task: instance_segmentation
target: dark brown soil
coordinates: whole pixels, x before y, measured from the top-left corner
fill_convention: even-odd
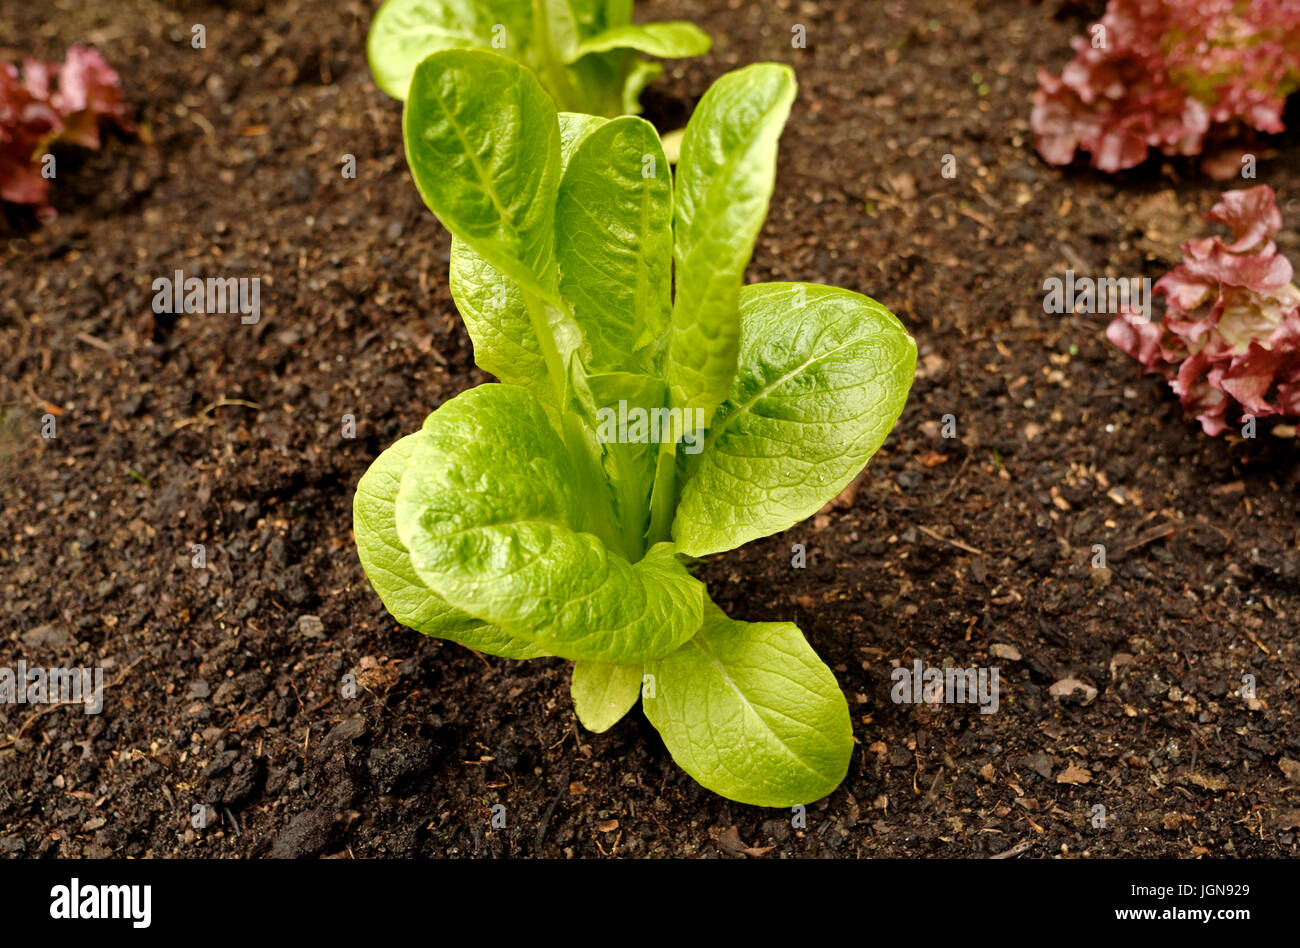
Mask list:
[[[49,226],[11,214],[0,276],[1,663],[104,665],[105,713],[0,706],[0,852],[17,856],[173,856],[760,855],[1274,856],[1300,853],[1298,461],[1292,439],[1211,440],[1102,336],[1105,318],[1044,316],[1041,282],[1059,271],[1159,277],[1220,190],[1185,162],[1158,162],[1120,177],[1045,166],[1031,149],[1027,115],[1038,66],[1061,66],[1082,14],[1014,0],[863,3],[647,1],[642,17],[695,19],[718,40],[711,56],[672,66],[647,100],[649,118],[672,128],[720,72],[763,58],[792,63],[802,86],[782,147],[777,192],[750,277],[835,283],[875,296],[906,320],[923,353],[910,405],[851,500],[784,534],[714,559],[703,571],[716,599],[742,619],[796,619],[849,695],[858,746],[847,780],[794,831],[788,813],[736,805],[704,791],[676,768],[639,710],[603,737],[580,731],[571,710],[565,662],[488,659],[397,627],[364,580],[350,538],[352,487],[375,455],[453,393],[483,381],[447,291],[448,237],[418,199],[402,158],[398,107],[371,84],[362,51],[371,2],[286,0],[215,5],[118,0],[111,4],[4,4],[0,56],[59,56],[71,41],[94,41],[121,74],[144,131],[60,165]],[[235,316],[154,317],[151,282],[174,271],[262,278],[263,321],[247,327]],[[1001,668],[1001,709],[892,704],[890,668],[916,660]],[[1259,177],[1279,190],[1285,252],[1300,262],[1300,141],[1294,133],[1267,142]],[[1048,692],[1069,677],[1097,689],[1092,702]],[[808,545],[808,568],[790,568],[793,543]],[[1109,570],[1091,569],[1094,543],[1107,547]],[[57,415],[57,439],[40,437],[43,414]],[[807,26],[808,48],[791,48],[793,24]],[[942,415],[955,415],[959,439],[941,437]],[[207,49],[190,47],[194,23],[206,25]],[[192,545],[205,544],[208,568],[192,568]],[[945,153],[957,158],[956,179],[939,174]],[[340,693],[347,673],[361,680],[356,698]],[[345,154],[356,155],[356,179],[339,174]],[[341,437],[344,414],[356,416],[357,438]],[[1243,674],[1256,678],[1256,700],[1241,696]],[[491,828],[496,803],[506,806],[506,829]]]

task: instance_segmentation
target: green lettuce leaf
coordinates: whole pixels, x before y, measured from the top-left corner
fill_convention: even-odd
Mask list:
[[[732,800],[759,806],[782,807],[812,803],[833,791],[845,777],[854,743],[847,703],[830,669],[819,659],[795,624],[787,622],[753,623],[732,620],[709,601],[701,631],[678,651],[645,665],[655,687],[642,698],[644,711],[663,739],[675,762],[701,785]]]
[[[354,497],[354,535],[360,560],[367,576],[388,611],[398,622],[428,636],[452,640],[478,651],[514,659],[540,658],[547,653],[532,643],[511,636],[497,628],[453,607],[426,587],[411,565],[409,553],[399,538],[395,521],[395,506],[401,475],[421,435],[417,433],[400,438],[376,459],[359,482]]]
[[[674,194],[676,290],[668,352],[667,375],[673,407],[701,410],[703,426],[708,424],[717,405],[726,397],[736,366],[739,343],[738,293],[773,191],[778,140],[795,97],[796,87],[793,71],[787,66],[769,63],[753,65],[724,75],[708,90],[693,113],[683,138]]]
[[[622,111],[626,114],[632,115],[641,114],[640,97],[645,88],[661,76],[664,68],[662,64],[636,57],[627,71],[621,94]],[[667,154],[671,163],[675,163],[677,151]]]
[[[475,364],[504,382],[530,388],[537,395],[557,429],[560,425],[562,379],[553,379],[549,373],[542,346],[533,328],[519,285],[499,271],[461,239],[452,236],[449,272],[451,293],[473,343]],[[565,168],[574,151],[587,134],[605,123],[606,119],[575,113],[559,113],[561,170]],[[546,310],[557,322],[553,334],[568,341],[564,348],[564,355],[582,345],[578,326],[563,313],[552,308]]]
[[[700,557],[736,547],[751,540],[784,530],[808,517],[838,494],[859,472],[883,442],[904,407],[915,369],[916,345],[898,320],[878,302],[849,290],[812,284],[773,283],[745,286],[740,295],[742,347],[738,375],[706,436],[701,453],[690,459],[671,534],[684,554]]]
[[[669,21],[635,25],[626,25],[609,28],[580,42],[570,60],[589,54],[624,48],[629,48],[658,58],[684,58],[706,54],[711,47],[711,38],[694,24],[684,21]]]
[[[561,394],[548,372],[540,344],[534,333],[518,285],[494,268],[463,241],[452,237],[449,272],[452,296],[472,341],[476,365],[503,382],[526,387],[534,392],[552,417],[553,422],[558,422]]]
[[[531,390],[503,384],[487,384],[457,395],[429,416],[402,477],[396,508],[397,532],[420,579],[452,605],[554,654],[568,659],[632,663],[673,651],[699,628],[702,615],[703,587],[678,561],[670,544],[657,544],[635,565],[608,549],[587,521],[590,500],[581,491],[573,457],[550,425]]]
[[[471,0],[386,0],[375,14],[367,38],[367,58],[376,82],[384,92],[400,100],[406,99],[414,69],[427,56],[439,50],[491,46],[493,21],[482,16],[487,11],[482,3]]]
[[[575,664],[571,684],[571,694],[577,716],[586,729],[595,733],[602,733],[622,719],[635,705],[640,693],[643,666],[639,664],[622,665],[580,661]]]
[[[529,70],[503,56],[479,50],[445,50],[427,57],[415,70],[403,116],[407,160],[424,201],[448,230],[523,289],[561,307],[557,286],[554,209],[560,174],[560,136],[556,106]]]
[[[430,55],[444,50],[491,50],[529,69],[562,110],[610,117],[640,112],[639,93],[647,82],[662,71],[660,66],[642,60],[637,50],[668,58],[702,54],[710,48],[709,37],[689,22],[630,24],[631,0],[386,0],[375,14],[367,39],[367,57],[376,82],[387,94],[406,100],[416,68]]]
[[[590,133],[604,125],[609,120],[595,115],[567,112],[559,112],[561,145],[560,153],[561,157],[561,176],[565,172],[574,151]]]
[[[596,371],[650,371],[656,355],[652,350],[665,331],[671,313],[672,195],[671,171],[654,128],[639,117],[617,118],[588,133],[573,153],[560,184],[556,209],[557,255],[561,270],[560,292],[571,305],[589,347],[589,366]]]

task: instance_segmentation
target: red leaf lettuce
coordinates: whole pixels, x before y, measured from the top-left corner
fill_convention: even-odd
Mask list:
[[[1067,165],[1079,149],[1089,152],[1092,165],[1109,173],[1141,164],[1153,147],[1169,155],[1198,155],[1211,126],[1248,125],[1268,134],[1283,131],[1282,112],[1286,97],[1300,85],[1300,5],[1294,0],[1110,0],[1101,21],[1091,27],[1088,36],[1072,39],[1075,57],[1057,78],[1041,70],[1031,118],[1036,147],[1044,160],[1053,165]]]
[[[42,175],[42,156],[56,143],[67,143],[93,149],[100,147],[100,126],[111,121],[124,130],[131,131],[118,76],[94,48],[73,45],[62,64],[26,59],[21,70],[10,64],[0,64],[0,200],[36,206],[40,213],[47,216],[53,213],[48,203],[49,180]]]
[[[1278,250],[1272,239],[1282,224],[1272,188],[1264,185],[1226,193],[1205,217],[1228,226],[1232,239],[1213,237],[1190,240],[1183,244],[1184,262],[1157,281],[1152,291],[1166,300],[1164,320],[1156,324],[1132,308],[1120,312],[1107,328],[1107,339],[1155,373],[1164,377],[1190,414],[1196,415],[1207,435],[1217,435],[1229,429],[1231,420],[1246,415],[1300,417],[1300,290],[1293,281],[1293,266]]]

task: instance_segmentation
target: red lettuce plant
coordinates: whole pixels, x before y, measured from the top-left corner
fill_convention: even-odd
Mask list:
[[[1293,265],[1279,253],[1272,238],[1282,226],[1272,187],[1264,185],[1226,193],[1205,217],[1228,226],[1232,239],[1213,237],[1190,240],[1183,244],[1184,262],[1157,281],[1153,293],[1166,299],[1164,322],[1155,323],[1133,308],[1119,312],[1107,329],[1107,339],[1155,373],[1164,377],[1190,414],[1195,414],[1207,434],[1216,435],[1230,429],[1229,418],[1279,416],[1300,417],[1300,290],[1293,281]]]
[[[111,121],[128,132],[132,127],[126,116],[126,106],[117,74],[94,48],[73,45],[62,64],[25,60],[21,73],[12,64],[0,64],[0,200],[36,206],[41,215],[53,214],[47,200],[49,181],[42,173],[42,156],[54,143],[68,143],[96,150],[100,145],[100,126]]]
[[[1286,97],[1300,85],[1300,5],[1294,0],[1109,0],[1105,14],[1086,36],[1072,39],[1076,55],[1058,78],[1041,70],[1030,122],[1039,154],[1051,165],[1068,165],[1079,148],[1090,153],[1092,165],[1108,173],[1137,166],[1154,147],[1169,155],[1198,155],[1210,127],[1241,123],[1272,134],[1283,131],[1282,112]]]

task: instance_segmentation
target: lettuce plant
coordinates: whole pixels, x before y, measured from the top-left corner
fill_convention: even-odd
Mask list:
[[[642,698],[644,711],[678,764],[705,787],[740,802],[778,807],[810,802],[832,791],[846,774],[853,741],[848,709],[834,677],[791,622],[736,622],[713,603],[691,569],[699,559],[785,529],[814,513],[853,479],[884,440],[905,403],[915,364],[915,345],[896,318],[877,302],[849,290],[803,283],[741,284],[773,189],[778,139],[796,94],[792,71],[772,63],[725,74],[704,96],[686,128],[675,181],[654,128],[643,120],[560,113],[530,70],[488,50],[435,52],[416,68],[403,115],[407,159],[420,194],[453,236],[449,281],[481,367],[501,379],[453,396],[375,460],[354,495],[354,532],[363,568],[392,616],[420,632],[513,660],[555,655],[575,662],[571,691],[579,719],[594,732],[608,729]]]
[[[1163,323],[1153,323],[1137,311],[1121,311],[1106,330],[1111,342],[1141,362],[1149,372],[1164,376],[1188,413],[1196,415],[1207,435],[1221,434],[1243,415],[1300,417],[1300,290],[1293,281],[1293,266],[1278,250],[1272,238],[1282,226],[1272,187],[1262,186],[1225,193],[1206,216],[1231,230],[1230,241],[1217,236],[1191,240],[1183,244],[1184,262],[1156,282],[1153,292],[1167,301]]]
[[[25,60],[21,74],[12,64],[0,64],[0,199],[11,203],[35,205],[39,213],[47,216],[53,213],[48,203],[49,180],[43,173],[42,156],[58,142],[96,149],[100,147],[100,126],[111,121],[128,132],[131,128],[118,77],[94,48],[73,45],[62,64]]]
[[[1072,40],[1076,55],[1058,78],[1041,71],[1030,123],[1040,155],[1053,166],[1071,163],[1078,148],[1087,151],[1094,166],[1109,173],[1141,164],[1152,147],[1170,155],[1198,155],[1212,126],[1248,125],[1267,133],[1283,132],[1282,113],[1286,97],[1300,85],[1300,10],[1294,0],[1109,0],[1104,16],[1086,35]]]
[[[683,58],[705,54],[712,44],[708,35],[691,23],[683,21],[631,24],[632,0],[387,0],[375,15],[368,38],[368,59],[377,84],[388,94],[404,101],[416,65],[434,51],[458,48],[494,49],[529,67],[562,110],[608,117],[640,113],[640,91],[662,73],[662,65],[640,58],[640,52],[662,58]]]

